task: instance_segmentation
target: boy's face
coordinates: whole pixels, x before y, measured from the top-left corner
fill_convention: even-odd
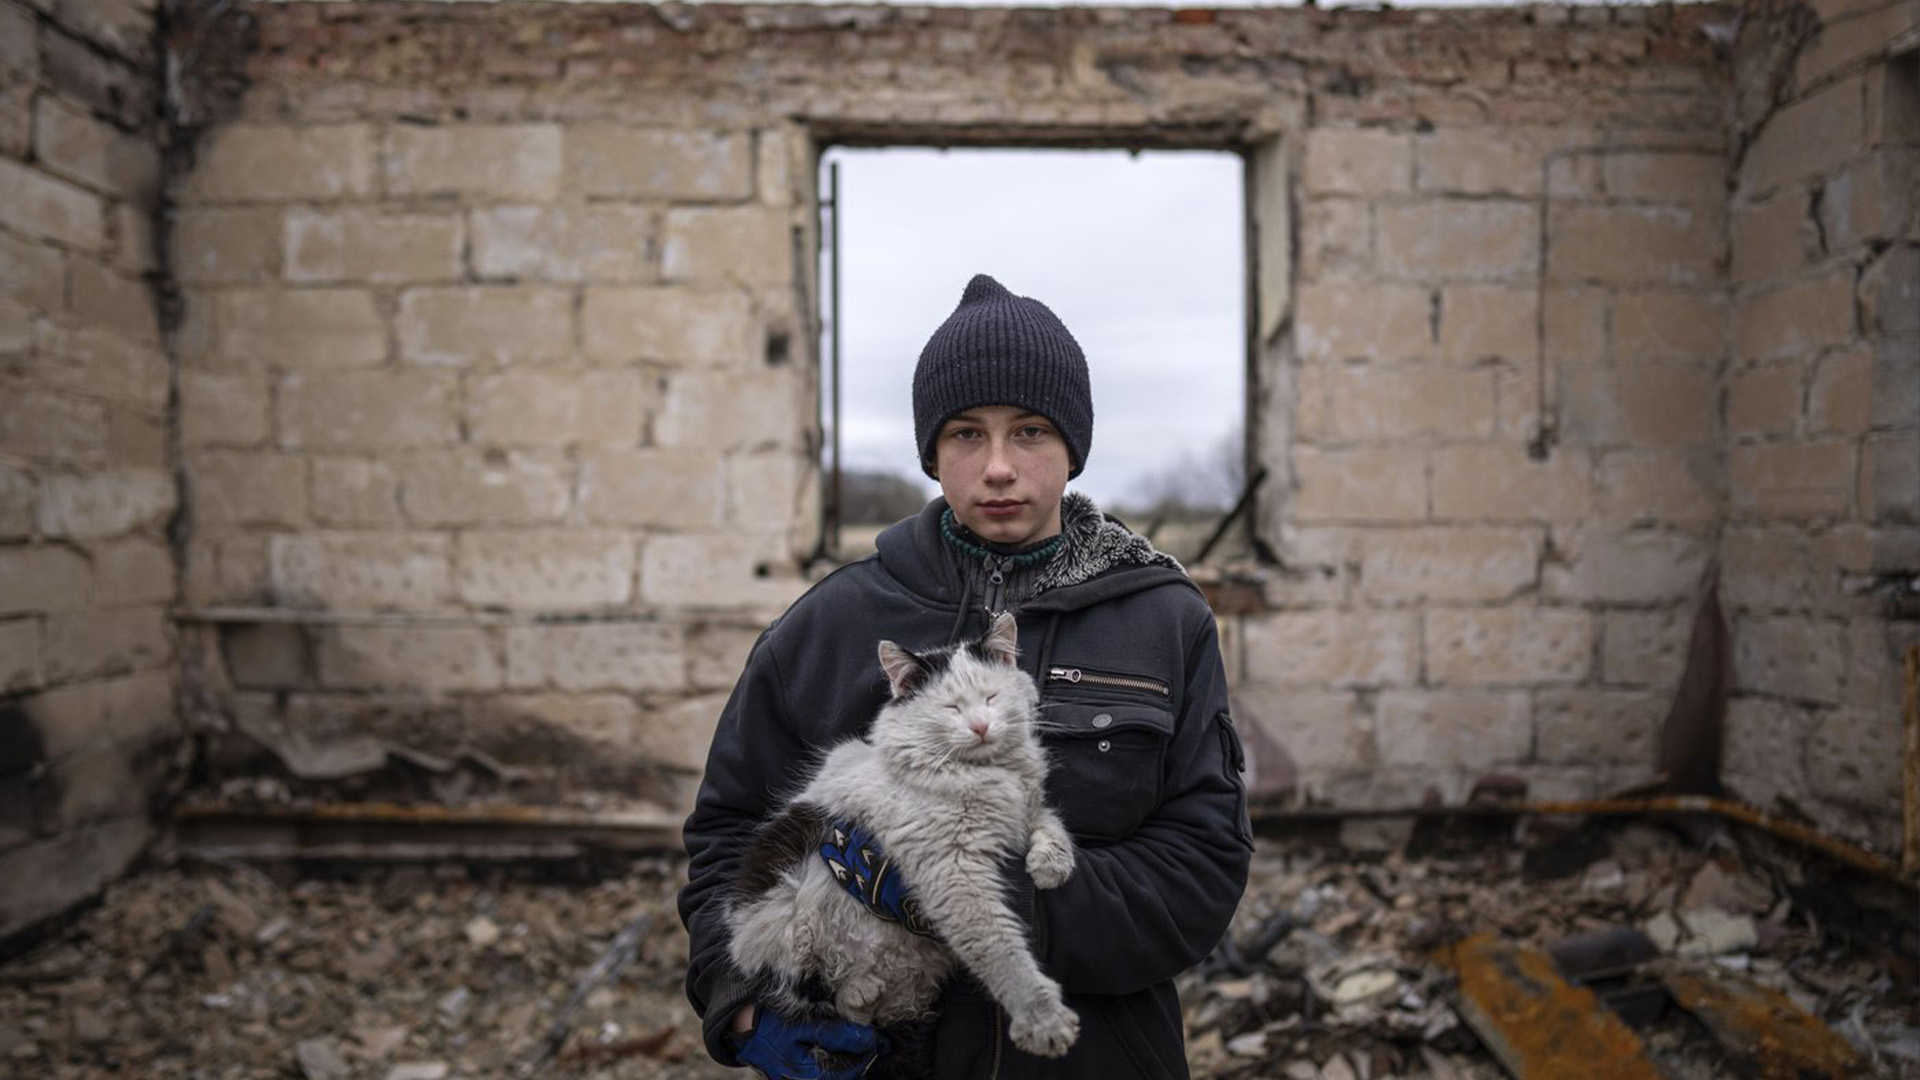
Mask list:
[[[948,503],[958,520],[983,540],[1020,546],[1045,539],[1061,532],[1061,502],[1071,465],[1066,442],[1049,419],[1013,406],[984,406],[966,410],[945,421],[935,441],[935,472]]]

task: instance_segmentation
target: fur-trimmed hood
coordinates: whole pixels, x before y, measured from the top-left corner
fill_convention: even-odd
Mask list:
[[[1126,567],[1166,567],[1185,574],[1177,559],[1155,549],[1146,537],[1133,533],[1117,520],[1104,515],[1090,498],[1077,492],[1068,492],[1062,500],[1063,549],[1039,571],[1039,587],[1043,591],[1083,584],[1115,569]]]
[[[1193,585],[1178,561],[1100,511],[1090,497],[1070,491],[1062,501],[1063,546],[1061,552],[1039,569],[1039,593],[1022,607],[1028,611],[1071,611],[1117,596],[1170,584]],[[877,538],[878,557],[889,574],[911,590],[943,606],[959,603],[964,588],[952,569],[940,531],[940,519],[948,505],[944,497],[934,498],[920,514],[892,525]]]

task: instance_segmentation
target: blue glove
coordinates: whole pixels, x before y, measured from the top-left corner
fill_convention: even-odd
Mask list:
[[[866,1074],[886,1042],[873,1028],[840,1019],[824,1021],[787,1019],[770,1010],[758,1008],[753,1028],[745,1035],[735,1037],[735,1053],[739,1060],[770,1080],[856,1080]]]
[[[819,848],[820,856],[845,890],[877,917],[900,925],[918,935],[937,938],[937,934],[925,917],[907,882],[876,839],[864,826],[846,819],[836,819],[831,824],[828,837]]]

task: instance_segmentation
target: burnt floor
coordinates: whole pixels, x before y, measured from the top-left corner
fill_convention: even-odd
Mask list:
[[[313,1080],[423,1080],[497,1076],[736,1077],[706,1061],[679,986],[687,951],[670,903],[684,864],[653,857],[590,881],[560,881],[522,867],[484,870],[458,864],[306,873],[190,860],[150,868],[112,887],[99,903],[0,967],[0,1071],[35,1077],[307,1077]],[[1856,1075],[1920,1077],[1920,1005],[1914,964],[1838,889],[1776,850],[1760,856],[1728,835],[1638,822],[1517,839],[1509,826],[1441,840],[1411,858],[1406,822],[1349,822],[1336,845],[1296,838],[1264,841],[1228,946],[1181,979],[1195,1076],[1362,1080],[1384,1077],[1495,1078],[1508,1073],[1465,1015],[1446,944],[1477,934],[1504,947],[1566,950],[1565,941],[1653,941],[1659,960],[1593,973],[1586,985],[1633,1023],[1640,1054],[1657,1074],[1680,1079],[1752,1075],[1765,1067],[1717,1043],[1710,1028],[1659,991],[1656,967],[1778,992],[1856,1053]]]

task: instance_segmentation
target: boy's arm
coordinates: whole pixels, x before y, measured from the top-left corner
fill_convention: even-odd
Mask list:
[[[1035,893],[1021,880],[1015,902],[1032,904],[1030,926],[1043,965],[1068,991],[1113,994],[1132,992],[1168,979],[1205,957],[1224,934],[1245,886],[1252,849],[1237,738],[1228,717],[1226,682],[1210,613],[1191,645],[1181,711],[1166,755],[1165,798],[1132,835],[1114,844],[1081,846],[1072,876],[1058,888]]]
[[[757,824],[768,816],[774,796],[785,788],[793,765],[809,760],[809,748],[798,741],[785,719],[785,707],[779,670],[768,635],[763,634],[751,653],[744,672],[721,714],[696,802],[683,831],[689,857],[688,882],[679,895],[679,914],[689,934],[690,948],[686,987],[690,1002],[703,1019],[704,1040],[711,1055],[722,1064],[739,1065],[728,1036],[743,1008],[752,1005],[752,987],[730,962],[724,915],[726,889],[735,876],[738,861]]]

